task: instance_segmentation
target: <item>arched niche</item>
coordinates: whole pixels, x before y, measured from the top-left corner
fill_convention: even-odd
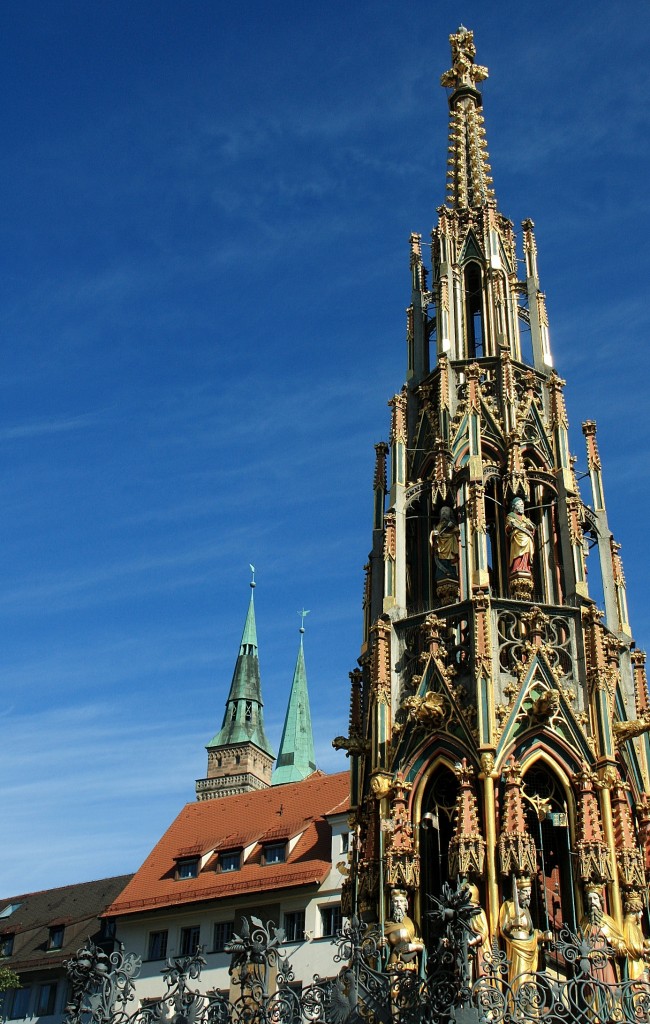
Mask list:
[[[548,752],[538,748],[530,753],[522,766],[522,792],[527,828],[536,845],[538,871],[533,883],[531,913],[537,928],[552,931],[556,936],[564,925],[575,931],[580,915],[581,897],[575,851],[576,804],[568,774],[558,762],[549,756]],[[570,768],[571,774],[579,767],[577,763]]]
[[[484,477],[485,483],[484,500],[486,527],[488,570],[491,593],[498,597],[507,597],[507,548],[505,530],[505,509],[500,465],[497,461],[496,451],[487,454],[488,463],[484,464]]]
[[[522,460],[527,473],[530,492],[526,503],[526,514],[535,525],[535,555],[533,561],[534,591],[537,599],[543,603],[560,605],[564,595],[562,558],[560,545],[557,488],[555,479],[548,463],[537,448],[527,447],[522,450]]]
[[[426,943],[430,942],[428,912],[432,907],[430,896],[439,897],[444,883],[450,881],[448,867],[448,850],[453,831],[454,809],[459,786],[453,767],[458,759],[448,754],[440,754],[428,765],[419,778],[413,801],[413,817],[420,860],[420,889],[415,903],[422,933]]]
[[[465,357],[469,359],[480,358],[486,355],[486,327],[483,274],[480,264],[472,259],[464,265],[462,272],[463,278]]]
[[[406,520],[406,593],[407,613],[411,615],[428,611],[433,607],[435,595],[435,587],[432,580],[429,538],[433,521],[430,484],[424,480],[412,489],[413,494],[407,495]]]

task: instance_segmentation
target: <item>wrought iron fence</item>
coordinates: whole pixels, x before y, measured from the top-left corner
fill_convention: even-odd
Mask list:
[[[437,937],[418,968],[398,960],[394,968],[386,967],[386,941],[381,931],[354,918],[346,922],[333,943],[333,979],[316,978],[298,993],[291,987],[295,976],[285,953],[283,930],[252,917],[226,947],[231,956],[229,993],[202,993],[197,985],[206,962],[199,948],[193,956],[169,959],[162,973],[167,993],[154,1004],[135,1007],[135,984],[141,965],[140,958],[121,949],[108,955],[90,942],[66,964],[72,993],[66,1011],[67,1024],[320,1024],[487,1024],[639,1024],[650,1021],[650,982],[645,971],[637,978],[625,977],[625,960],[620,961],[601,935],[563,932],[549,945],[552,967],[511,977],[511,965],[497,944],[474,960],[469,947],[471,905],[448,889],[430,915]]]

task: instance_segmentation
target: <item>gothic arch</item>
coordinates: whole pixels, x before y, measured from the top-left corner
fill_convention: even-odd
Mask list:
[[[472,359],[483,357],[488,354],[486,350],[487,331],[485,273],[482,265],[476,258],[471,258],[462,263],[463,320],[465,348],[465,358]]]
[[[552,472],[552,467],[547,458],[541,450],[532,443],[522,445],[521,452],[521,457],[526,467],[539,470],[546,472]]]
[[[521,764],[524,774],[536,761],[543,760],[560,776],[567,792],[572,792],[571,778],[584,767],[584,761],[579,758],[578,752],[553,730],[546,727],[536,733],[528,734],[499,755],[499,768],[503,768],[509,759],[514,758]]]
[[[457,758],[449,756],[448,752],[439,750],[432,759],[427,762],[413,786],[411,812],[420,864],[420,883],[415,905],[420,920],[422,933],[426,941],[431,938],[428,934],[429,919],[426,914],[431,898],[441,896],[443,886],[449,879],[448,849],[453,832],[454,812],[459,785],[454,769]]]

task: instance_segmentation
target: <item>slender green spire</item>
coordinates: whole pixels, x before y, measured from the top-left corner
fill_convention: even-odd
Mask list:
[[[299,648],[276,767],[272,777],[272,785],[300,781],[316,771],[314,747],[303,645],[304,619],[308,612],[304,610],[300,613],[302,620]]]
[[[253,580],[251,583],[251,595],[240,647],[240,655],[250,654],[258,655],[258,649],[255,614],[254,605],[254,590],[255,584]]]
[[[254,604],[254,589],[256,585],[254,577],[250,584],[251,595],[238,656],[234,671],[221,729],[208,745],[208,749],[249,742],[254,744],[272,757],[273,751],[264,730],[261,685]]]

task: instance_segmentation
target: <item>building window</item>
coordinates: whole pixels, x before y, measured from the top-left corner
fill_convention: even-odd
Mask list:
[[[231,940],[234,934],[234,921],[216,922],[214,928],[213,952],[222,952],[227,943]]]
[[[322,936],[336,936],[342,927],[342,917],[340,904],[339,905],[323,906],[320,908],[321,920],[321,932]]]
[[[10,1019],[25,1018],[28,1014],[31,993],[31,989],[27,988],[21,988],[13,990],[13,997],[11,1000],[11,1006],[9,1014]]]
[[[196,953],[200,938],[200,926],[191,926],[189,927],[181,928],[180,937],[180,956],[192,956]]]
[[[241,855],[240,851],[227,851],[219,854],[218,866],[221,872],[225,872],[236,871],[240,869],[240,865]]]
[[[176,875],[177,879],[181,879],[194,878],[198,876],[199,864],[198,858],[190,858],[181,860],[177,861]]]
[[[222,989],[214,988],[207,991],[207,995],[217,1000],[221,1003],[230,1001],[230,989],[228,988]],[[222,1007],[212,1007],[211,1011],[214,1015],[215,1021],[222,1013]]]
[[[0,936],[0,957],[7,957],[11,955],[13,951],[14,941],[14,934],[4,934]]]
[[[305,910],[289,912],[284,914],[284,921],[285,941],[290,942],[300,942],[304,940],[305,926]]]
[[[286,843],[268,844],[264,849],[264,863],[267,865],[285,863]]]
[[[0,919],[10,917],[23,903],[8,903],[0,912]]]
[[[149,936],[147,960],[159,960],[165,958],[167,952],[168,930],[150,932]]]
[[[341,853],[349,853],[349,832],[345,832],[341,834]]]
[[[253,704],[251,700],[246,700],[245,709],[245,721],[249,723],[252,719],[253,709]]]
[[[101,922],[101,927],[100,936],[103,941],[115,939],[116,931],[116,922],[114,918],[103,918]]]
[[[65,929],[63,925],[54,925],[49,928],[48,950],[59,950],[62,948]]]
[[[39,986],[37,994],[36,1011],[36,1016],[49,1016],[53,1014],[55,1009],[57,986],[56,982],[42,984]]]
[[[162,997],[145,997],[140,1000],[140,1009],[146,1011],[153,1011],[162,1001]],[[145,1020],[155,1018],[155,1014],[146,1014],[144,1017]]]

